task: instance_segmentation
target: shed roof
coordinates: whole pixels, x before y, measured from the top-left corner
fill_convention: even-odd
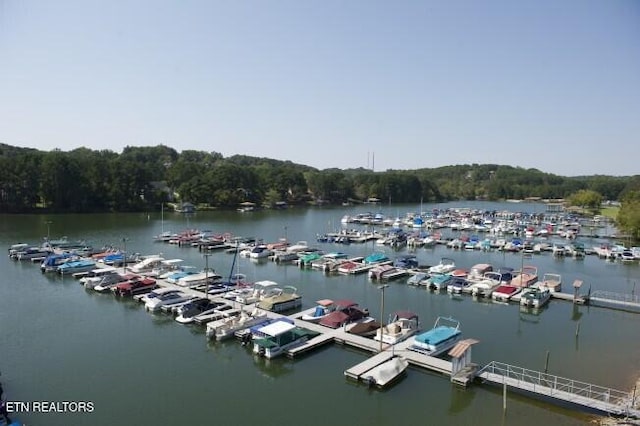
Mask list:
[[[448,355],[454,358],[459,358],[464,355],[464,354],[470,346],[474,344],[479,343],[479,341],[475,339],[466,339],[459,342],[449,351]]]

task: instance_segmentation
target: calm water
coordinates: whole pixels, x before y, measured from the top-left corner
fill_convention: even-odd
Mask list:
[[[86,291],[74,280],[41,274],[35,264],[14,262],[2,255],[0,262],[0,368],[7,397],[15,401],[92,401],[96,407],[91,414],[22,413],[16,416],[28,424],[66,425],[159,424],[246,424],[258,422],[262,425],[348,423],[379,425],[449,424],[578,425],[590,420],[587,414],[510,393],[507,412],[503,416],[501,389],[477,384],[465,390],[452,386],[447,377],[411,368],[403,380],[387,391],[375,391],[345,380],[342,371],[363,360],[368,354],[340,346],[329,346],[298,359],[259,360],[237,342],[207,343],[202,329],[182,326],[166,316],[149,314],[136,303]],[[404,308],[419,313],[424,328],[430,328],[437,317],[444,314],[460,320],[464,335],[481,341],[474,347],[473,358],[478,364],[495,360],[542,371],[549,350],[549,373],[624,390],[630,389],[640,373],[640,344],[637,331],[639,314],[552,301],[540,314],[521,313],[518,306],[479,302],[469,297],[458,299],[405,285],[400,281],[392,283],[385,293],[385,314]],[[118,244],[126,237],[127,251],[184,259],[186,264],[204,268],[204,260],[196,249],[153,243],[151,239],[163,229],[159,211],[146,214],[39,216],[1,216],[0,243],[5,247],[18,242],[38,242],[47,232],[47,220],[52,238],[65,235],[72,239],[86,239],[95,245]],[[274,240],[285,235],[291,240],[314,241],[316,234],[335,229],[342,215],[356,211],[338,208],[249,213],[223,212],[200,213],[189,219],[177,214],[164,214],[164,230],[178,231],[190,227]],[[363,276],[325,276],[318,272],[240,258],[239,270],[253,280],[268,279],[296,286],[303,296],[303,309],[322,298],[352,298],[378,316],[380,312],[380,291]],[[592,256],[583,261],[555,260],[548,253],[526,260],[543,272],[562,273],[565,292],[575,279],[583,279],[585,287],[630,293],[640,277],[640,266],[605,262]],[[483,262],[518,268],[522,261],[519,255],[496,253],[455,252],[441,246],[415,251],[421,264],[435,264],[443,257],[452,257],[460,268]],[[234,256],[218,252],[210,257],[208,264],[224,275],[229,273]],[[543,205],[473,204],[477,207],[542,212]],[[322,247],[364,256],[374,250],[373,244]],[[417,206],[387,207],[391,215],[412,210]],[[579,320],[580,338],[574,337]]]

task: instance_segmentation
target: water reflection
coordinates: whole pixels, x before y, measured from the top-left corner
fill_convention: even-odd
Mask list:
[[[472,388],[466,389],[451,385],[451,392],[450,403],[448,411],[451,414],[457,414],[462,412],[466,410],[471,404],[477,392]]]
[[[254,364],[259,370],[263,376],[273,379],[276,379],[287,375],[294,372],[294,362],[285,358],[269,359],[252,353]],[[247,347],[251,350],[250,346]]]

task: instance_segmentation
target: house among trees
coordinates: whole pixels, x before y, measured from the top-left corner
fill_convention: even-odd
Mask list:
[[[175,210],[176,212],[185,213],[193,213],[197,210],[194,204],[188,202],[184,202],[177,205]]]

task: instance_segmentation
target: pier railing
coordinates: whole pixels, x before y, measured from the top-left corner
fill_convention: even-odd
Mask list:
[[[610,292],[608,291],[598,290],[591,293],[590,298],[593,299],[605,299],[602,301],[607,301],[620,303],[632,305],[634,304],[640,306],[640,295],[620,293]]]
[[[615,414],[627,414],[635,411],[635,396],[631,393],[562,377],[494,361],[493,361],[478,371],[477,376],[487,379],[495,383],[507,383],[514,387],[567,401],[600,409]]]

